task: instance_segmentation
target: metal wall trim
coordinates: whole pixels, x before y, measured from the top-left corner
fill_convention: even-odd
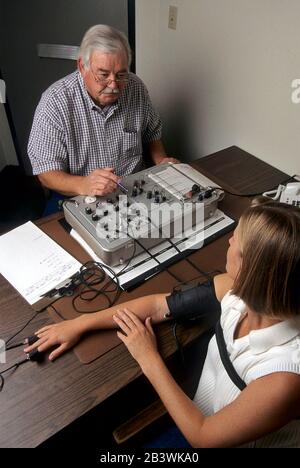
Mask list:
[[[77,60],[79,48],[78,46],[74,46],[55,44],[37,44],[38,56],[44,58],[60,59]]]

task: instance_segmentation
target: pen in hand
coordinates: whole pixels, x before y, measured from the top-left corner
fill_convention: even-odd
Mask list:
[[[117,182],[117,185],[121,190],[122,191],[125,193],[128,193],[128,189],[122,184],[119,182]]]
[[[116,184],[121,190],[124,193],[128,193],[128,189],[119,181],[117,181]],[[115,169],[112,169],[112,171],[115,175]]]

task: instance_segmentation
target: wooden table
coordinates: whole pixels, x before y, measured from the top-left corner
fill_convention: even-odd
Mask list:
[[[82,365],[71,350],[53,363],[46,361],[39,365],[32,362],[26,363],[11,374],[5,374],[5,385],[0,395],[0,447],[36,447],[66,427],[141,375],[140,368],[121,344],[89,365]],[[193,166],[226,189],[241,194],[251,194],[270,190],[286,179],[287,175],[236,147],[231,147],[194,162]],[[5,339],[21,328],[35,312],[0,275],[0,338]],[[230,234],[227,234],[189,256],[203,271],[217,270],[224,271],[226,251]],[[162,272],[131,292],[122,294],[120,302],[151,293],[170,291],[176,284],[174,278],[166,272]],[[219,207],[230,216],[238,219],[245,207],[249,205],[250,198],[240,198],[227,194]],[[165,358],[172,356],[177,349],[168,323],[158,326],[160,350]],[[194,278],[198,273],[183,259],[169,269],[184,281]],[[179,333],[181,341],[186,344],[196,339],[203,332],[199,326],[187,326],[181,328]],[[49,316],[44,312],[39,314],[19,337],[29,336],[39,327],[49,322]],[[0,365],[1,371],[22,357],[22,347],[7,352],[8,363]],[[48,233],[61,214],[40,220],[39,226]],[[70,253],[74,241],[70,237]]]

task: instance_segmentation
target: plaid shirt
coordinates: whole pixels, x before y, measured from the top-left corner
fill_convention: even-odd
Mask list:
[[[86,90],[81,74],[76,71],[53,84],[44,92],[36,110],[28,144],[28,154],[30,158],[34,175],[49,171],[60,170],[71,174],[85,176],[96,168],[113,167],[117,175],[121,176],[126,175],[142,168],[142,144],[161,139],[161,120],[152,105],[146,88],[142,81],[131,72],[129,82],[115,104],[101,108],[96,106]]]

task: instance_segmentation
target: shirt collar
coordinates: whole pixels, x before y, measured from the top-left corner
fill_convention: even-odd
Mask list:
[[[300,317],[286,320],[263,329],[251,331],[249,334],[249,343],[251,351],[255,354],[259,354],[264,352],[268,350],[273,347],[281,345],[290,341],[298,335],[300,335]]]

